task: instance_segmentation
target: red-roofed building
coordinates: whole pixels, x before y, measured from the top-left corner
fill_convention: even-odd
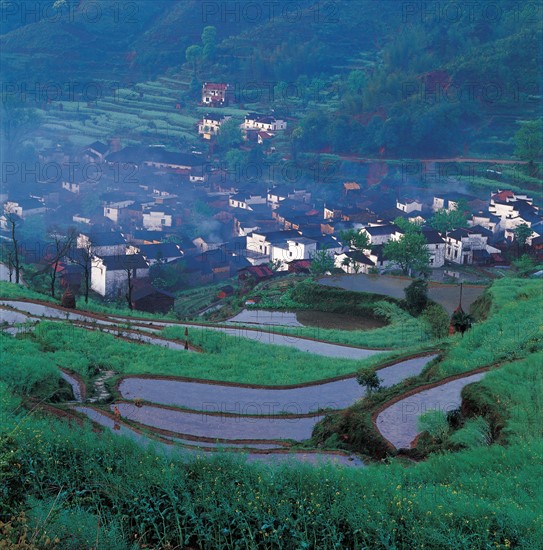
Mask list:
[[[229,100],[229,85],[225,83],[209,83],[205,82],[202,87],[202,104],[206,105],[219,106],[224,106],[228,104]]]
[[[514,199],[515,195],[513,191],[509,190],[502,190],[491,196],[492,199],[501,201],[506,202],[508,202],[508,199]]]
[[[295,260],[288,263],[288,273],[310,273],[311,264],[311,260]]]
[[[257,282],[259,282],[271,278],[273,275],[273,271],[266,265],[260,265],[258,266],[253,266],[244,268],[238,271],[238,276],[239,280],[246,281],[244,280],[252,279]]]

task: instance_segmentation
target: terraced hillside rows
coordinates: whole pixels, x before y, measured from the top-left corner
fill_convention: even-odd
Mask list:
[[[365,394],[352,375],[346,378],[289,388],[253,388],[241,385],[225,385],[188,380],[140,378],[124,378],[119,385],[119,397],[132,400],[109,406],[111,412],[137,430],[150,429],[154,436],[161,438],[166,434],[171,441],[187,445],[187,438],[191,447],[205,447],[219,439],[222,448],[243,448],[252,452],[262,450],[262,445],[270,451],[278,446],[282,448],[289,441],[301,441],[310,438],[314,426],[322,417],[317,411],[344,408]],[[120,317],[97,316],[66,311],[58,307],[25,301],[4,300],[0,303],[9,318],[18,322],[34,320],[33,328],[43,318],[70,321],[75,325],[147,344],[165,346],[172,350],[185,351],[185,347],[158,335],[152,336],[147,333],[158,331],[160,326],[168,326],[168,322],[154,322],[154,326],[141,326],[129,329],[119,328]],[[384,386],[396,384],[406,377],[416,375],[436,356],[426,356],[421,358],[397,362],[381,369],[379,375]],[[371,351],[298,338],[289,337],[274,343],[290,345],[325,356],[340,352],[345,356],[364,357]],[[72,386],[76,400],[83,401],[82,396],[87,394],[87,388],[66,371],[60,374]],[[95,421],[108,417],[98,410],[87,407],[75,407],[76,412],[85,414]],[[100,377],[93,383],[101,389],[96,388],[90,401],[108,399]],[[211,327],[215,330],[231,333],[234,329]],[[245,334],[258,335],[257,330],[250,330]],[[107,371],[106,379],[115,373]]]

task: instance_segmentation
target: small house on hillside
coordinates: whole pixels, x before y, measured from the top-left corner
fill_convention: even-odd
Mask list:
[[[232,98],[231,96],[229,83],[219,83],[205,82],[202,86],[202,90],[201,101],[203,105],[210,105],[218,107],[226,106]]]
[[[183,255],[178,245],[171,243],[161,243],[157,244],[148,244],[132,245],[128,247],[127,254],[133,254],[138,253],[142,255],[149,265],[151,266],[157,263],[166,263],[181,258]]]
[[[446,242],[445,259],[453,263],[466,265],[477,264],[485,264],[490,263],[491,258],[491,254],[500,252],[500,250],[487,244],[488,238],[492,235],[490,231],[478,226],[474,226],[469,229],[457,229],[446,234]]]
[[[218,135],[222,124],[232,117],[221,114],[211,113],[206,113],[200,121],[198,125],[198,134],[204,138],[202,139],[210,140],[214,137]]]
[[[273,114],[248,113],[245,117],[244,123],[241,126],[242,131],[247,131],[254,130],[259,131],[274,132],[284,130],[287,128],[287,122],[281,119],[277,119]]]
[[[347,252],[335,253],[334,256],[334,266],[341,269],[348,274],[368,273],[371,268],[375,267],[375,263],[363,253],[359,251],[345,251]]]
[[[35,198],[25,198],[27,199],[22,199],[7,201],[4,205],[4,212],[7,214],[16,214],[20,219],[25,219],[31,216],[42,214],[46,212],[46,208],[44,204]]]
[[[92,253],[98,256],[105,256],[124,255],[126,252],[127,243],[123,235],[117,231],[107,231],[99,232],[92,231],[80,233],[77,239],[77,248],[86,248],[91,245],[92,249]]]
[[[273,277],[273,271],[266,265],[261,265],[255,266],[246,267],[238,271],[238,276],[239,280],[244,281],[253,280],[254,282],[258,282],[266,280]]]
[[[137,285],[132,294],[132,307],[137,310],[152,313],[160,313],[164,314],[169,312],[173,308],[175,300],[175,295],[160,289],[158,289],[147,283],[142,285]]]
[[[126,295],[128,287],[128,281],[129,271],[133,282],[137,279],[147,278],[149,275],[149,267],[147,263],[140,254],[133,254],[131,255],[94,257],[92,261],[91,274],[91,288],[100,295],[109,298],[113,298]]]

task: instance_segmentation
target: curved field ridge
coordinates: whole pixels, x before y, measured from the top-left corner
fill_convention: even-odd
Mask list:
[[[108,320],[85,315],[30,302],[6,301],[0,301],[0,321],[5,319],[10,323],[32,321],[38,321],[42,318],[49,320],[57,320],[70,321],[75,326],[91,330],[99,330],[129,340],[162,346],[170,349],[187,351],[191,352],[199,350],[189,344],[189,350],[185,349],[184,343],[165,338],[159,335],[153,337],[145,333],[151,329],[143,329],[138,330],[122,328],[117,328],[119,320]],[[9,306],[15,309],[1,309]]]
[[[466,385],[481,380],[486,372],[479,372],[471,375],[464,376],[416,393],[395,402],[380,412],[377,416],[375,423],[377,428],[383,437],[389,441],[395,448],[409,448],[419,433],[417,422],[420,415],[429,410],[441,410],[446,412],[457,408],[461,403],[461,391]]]
[[[207,412],[232,413],[240,415],[265,415],[292,414],[296,415],[312,413],[325,409],[342,409],[346,408],[365,395],[365,391],[357,382],[354,376],[332,381],[323,381],[318,384],[306,384],[289,388],[261,388],[231,384],[225,385],[200,381],[190,381],[160,378],[138,377],[127,376],[119,383],[118,390],[124,399],[142,399],[149,402]],[[382,384],[386,387],[396,384],[409,377],[418,375],[436,355],[429,355],[401,361],[377,371]]]
[[[380,349],[366,349],[338,344],[334,344],[314,339],[276,333],[270,330],[245,328],[239,327],[234,328],[163,321],[151,321],[147,319],[132,318],[115,315],[96,314],[88,312],[84,314],[79,313],[49,304],[44,304],[29,300],[1,299],[0,305],[15,307],[18,311],[26,312],[37,317],[42,316],[52,319],[56,318],[60,320],[77,321],[115,326],[121,323],[141,324],[140,331],[146,323],[148,328],[173,326],[185,328],[198,327],[222,332],[231,336],[253,340],[264,344],[281,345],[295,348],[301,351],[329,357],[349,359],[363,359],[388,350]]]
[[[206,451],[195,448],[185,448],[150,438],[121,422],[117,422],[107,414],[91,407],[78,406],[73,409],[86,416],[93,422],[113,431],[116,425],[115,433],[125,435],[139,444],[146,447],[150,445],[168,454],[173,454],[178,457],[188,459],[198,456],[209,456],[212,451]],[[329,464],[356,467],[365,467],[364,463],[356,457],[339,452],[286,452],[282,450],[274,452],[243,453],[248,462],[260,462],[272,464],[292,461],[310,463],[314,465],[324,465]]]

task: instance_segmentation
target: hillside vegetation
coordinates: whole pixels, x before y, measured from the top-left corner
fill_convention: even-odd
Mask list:
[[[59,548],[96,545],[109,548],[188,546],[207,548],[235,548],[242,544],[249,548],[425,547],[438,548],[537,548],[542,537],[541,484],[543,453],[541,426],[541,334],[517,340],[514,356],[506,356],[490,341],[483,357],[489,363],[501,362],[481,382],[465,389],[464,429],[471,429],[468,421],[479,417],[494,427],[497,436],[492,443],[472,445],[465,432],[448,452],[430,455],[426,461],[408,466],[390,456],[387,464],[373,465],[361,470],[302,465],[274,466],[247,464],[240,457],[219,455],[211,459],[184,460],[139,447],[134,443],[107,433],[96,434],[89,428],[26,410],[22,405],[30,397],[47,398],[58,382],[58,366],[68,364],[85,374],[90,354],[101,362],[109,356],[133,369],[129,345],[104,334],[75,334],[83,352],[72,350],[67,328],[61,323],[42,322],[36,336],[1,337],[17,368],[3,371],[0,383],[0,404],[3,420],[0,442],[2,537],[15,545],[26,539],[31,549],[54,543]],[[492,286],[493,307],[489,320],[478,323],[471,334],[481,330],[482,342],[511,313],[525,316],[535,327],[541,324],[541,310],[532,306],[541,299],[534,281],[502,280]],[[470,350],[469,334],[452,340],[442,362],[429,369],[430,376],[442,376],[448,372],[447,362]],[[475,364],[465,363],[465,371],[477,367],[484,359],[480,356]]]

